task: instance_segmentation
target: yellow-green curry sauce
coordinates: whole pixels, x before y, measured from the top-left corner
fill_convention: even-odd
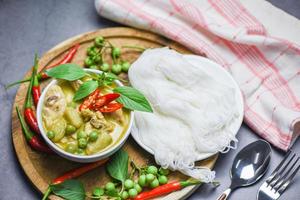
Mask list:
[[[92,129],[98,133],[98,137],[96,141],[90,141],[87,133],[86,135],[87,147],[83,148],[79,148],[79,140],[77,139],[78,133],[84,129],[90,121],[84,121],[84,117],[82,117],[82,113],[79,111],[79,107],[82,101],[74,102],[73,99],[75,93],[75,89],[71,85],[70,81],[59,81],[55,87],[59,86],[61,89],[64,97],[66,101],[66,106],[63,116],[60,115],[57,117],[54,116],[48,126],[46,122],[49,115],[45,110],[49,110],[46,103],[47,102],[47,94],[50,98],[52,96],[48,94],[51,89],[50,87],[45,95],[45,99],[43,103],[43,109],[42,113],[43,119],[43,126],[47,133],[50,131],[54,132],[59,130],[58,126],[64,127],[68,124],[69,125],[77,125],[75,132],[68,135],[65,130],[62,138],[61,135],[58,139],[55,137],[51,138],[52,142],[56,144],[60,148],[70,153],[82,155],[90,155],[98,153],[106,150],[112,147],[118,143],[122,138],[125,134],[128,128],[129,124],[130,112],[126,109],[122,109],[122,118],[123,124],[119,121],[117,116],[120,116],[120,110],[119,115],[113,114],[102,114],[107,122],[113,124],[114,127],[112,132],[102,131],[102,129],[92,127]],[[75,109],[80,116],[83,124],[79,128],[77,123],[72,123],[73,120],[70,121],[66,114],[68,109]],[[102,95],[113,92],[111,90],[118,85],[114,84],[110,86],[105,86],[100,89]],[[70,146],[75,147],[74,151],[70,151]],[[66,121],[66,125],[60,125],[65,123],[62,121]],[[59,114],[59,112],[54,112],[55,115]],[[102,137],[102,143],[99,141]],[[105,145],[103,143],[106,141]]]

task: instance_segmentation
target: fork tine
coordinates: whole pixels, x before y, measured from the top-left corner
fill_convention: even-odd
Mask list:
[[[258,197],[257,195],[258,198],[263,196],[268,197],[271,199],[278,199],[290,184],[300,169],[300,162],[299,164],[300,157],[296,154],[290,150],[288,152],[283,159],[272,173],[270,177],[263,183],[259,190]]]
[[[270,187],[274,186],[273,188],[274,190],[278,190],[285,181],[286,183],[287,178],[288,180],[288,176],[293,170],[293,169],[299,160],[299,157],[297,157],[296,162],[295,160],[291,167],[284,169],[286,170],[283,170],[287,172],[283,174],[282,172],[281,177]]]
[[[293,154],[293,155],[288,161],[285,165],[286,166],[282,167],[292,152],[291,151],[290,149],[289,151],[285,156],[284,158],[272,173],[268,179],[267,178],[266,182],[268,185],[272,183],[274,183],[274,181],[276,181],[281,177],[279,176],[289,164],[291,161],[295,156],[295,154]]]
[[[283,182],[282,183],[277,191],[278,193],[282,194],[289,185],[297,173],[300,169],[300,164],[299,164],[295,171]],[[298,157],[297,162],[299,159]]]

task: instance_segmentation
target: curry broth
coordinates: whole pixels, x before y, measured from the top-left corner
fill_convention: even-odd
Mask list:
[[[88,113],[90,114],[103,116],[105,122],[107,122],[110,131],[107,131],[104,127],[98,128],[92,126],[91,131],[86,131],[87,126],[91,126],[91,119],[86,121],[82,112],[79,111],[79,106],[83,101],[74,102],[73,99],[76,90],[72,82],[59,80],[55,86],[57,91],[62,92],[61,97],[65,99],[65,110],[63,115],[56,115],[59,117],[52,117],[52,121],[46,118],[51,115],[49,115],[48,107],[47,102],[52,96],[48,94],[54,88],[49,88],[46,94],[45,98],[45,102],[43,102],[42,119],[43,117],[43,126],[47,133],[52,132],[56,130],[58,132],[63,130],[56,128],[60,126],[65,128],[63,135],[60,139],[48,137],[60,148],[70,153],[81,155],[90,155],[98,153],[106,150],[112,147],[118,143],[125,134],[128,128],[130,119],[130,113],[128,110],[121,108],[122,112],[120,111],[112,113],[103,113],[102,115],[98,113]],[[86,132],[87,144],[85,148],[80,148],[80,144],[78,135],[80,131]],[[76,116],[80,116],[82,123],[79,128],[79,121],[77,124],[68,118],[69,115],[66,114],[68,110],[72,110],[72,115]],[[114,83],[113,85],[101,87],[100,90],[102,95],[113,92],[112,90],[118,86]],[[71,125],[76,128],[76,131],[67,135],[66,126]],[[89,135],[92,131],[97,132],[98,136],[96,141],[91,141]],[[75,150],[74,151],[70,149],[70,146],[73,146]],[[53,112],[54,115],[61,112]],[[75,110],[77,114],[73,112]],[[102,139],[102,142],[99,140]],[[61,91],[58,88],[59,87]]]

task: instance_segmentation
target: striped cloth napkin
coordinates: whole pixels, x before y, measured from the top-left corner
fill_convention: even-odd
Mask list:
[[[228,70],[239,85],[245,99],[245,122],[259,135],[280,149],[287,150],[296,136],[294,125],[300,120],[300,46],[291,41],[286,40],[269,35],[265,27],[237,0],[113,0],[96,0],[95,5],[98,13],[102,16],[120,23],[158,33],[182,44],[199,54],[203,52],[211,59],[218,63]],[[273,19],[278,21],[280,27],[280,19]]]

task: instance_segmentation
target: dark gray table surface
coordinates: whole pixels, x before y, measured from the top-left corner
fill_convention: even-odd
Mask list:
[[[3,86],[15,80],[21,79],[31,66],[34,52],[39,53],[41,55],[55,45],[75,35],[105,27],[119,26],[117,24],[99,17],[94,8],[94,0],[46,0],[42,1],[34,0],[0,0],[0,109],[0,126],[1,130],[0,135],[0,200],[17,200],[41,199],[41,194],[37,192],[24,174],[18,162],[12,145],[11,130],[11,115],[12,103],[16,93],[17,87],[11,89],[6,91]],[[243,125],[238,134],[239,143],[238,150],[232,150],[228,153],[220,156],[216,164],[217,179],[222,183],[218,188],[214,188],[209,185],[205,185],[199,188],[189,199],[194,200],[214,200],[230,184],[229,171],[234,157],[241,148],[253,141],[259,139],[246,125]],[[256,199],[256,193],[264,178],[253,186],[239,189],[233,193],[230,199],[235,200],[252,200]],[[270,0],[270,2],[296,17],[300,18],[300,0]],[[300,195],[299,187],[300,185],[300,174],[298,174],[292,185],[281,198],[283,200],[300,200]],[[285,153],[273,148],[271,163],[270,168],[267,174],[268,176],[282,158]],[[300,145],[298,141],[297,149],[299,153]]]

